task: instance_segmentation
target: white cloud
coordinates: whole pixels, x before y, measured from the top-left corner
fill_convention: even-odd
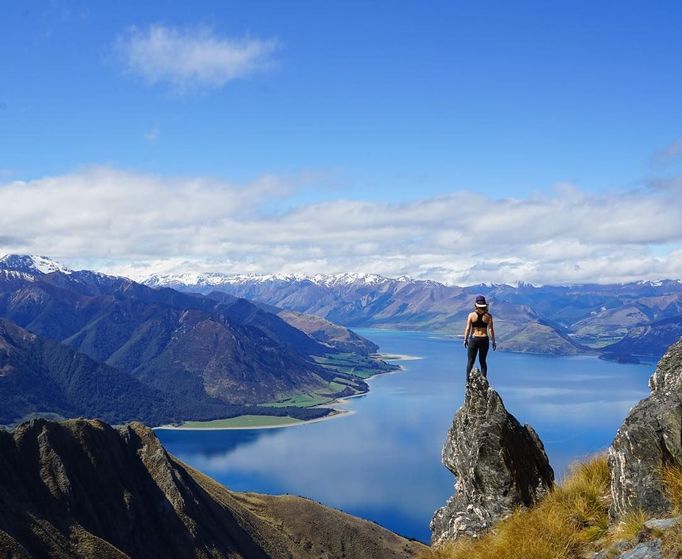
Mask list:
[[[0,186],[0,207],[12,209],[0,214],[0,252],[35,252],[61,258],[68,264],[139,276],[152,269],[167,271],[202,269],[229,272],[325,272],[362,271],[427,278],[453,283],[532,281],[537,283],[610,282],[682,277],[682,222],[679,218],[682,190],[653,188],[599,195],[565,187],[528,199],[498,199],[467,192],[397,204],[349,200],[333,200],[298,205],[284,212],[272,209],[291,206],[299,181],[264,175],[246,186],[202,178],[170,179],[99,166],[70,174],[27,181],[13,181]]]
[[[221,87],[234,80],[246,77],[272,65],[272,56],[279,46],[275,39],[237,38],[221,37],[208,28],[198,28],[182,29],[155,24],[143,30],[134,27],[130,28],[117,39],[115,47],[127,71],[142,78],[149,84],[168,83],[177,91],[209,87]]]

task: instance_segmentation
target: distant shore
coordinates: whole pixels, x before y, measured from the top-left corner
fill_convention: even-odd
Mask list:
[[[343,417],[353,415],[356,411],[335,407],[342,405],[347,400],[367,395],[369,391],[338,398],[315,407],[330,407],[333,411],[326,416],[308,420],[303,420],[285,416],[258,416],[254,415],[244,416],[238,416],[230,418],[199,422],[189,421],[179,425],[163,425],[153,429],[158,430],[202,431],[237,430],[249,430],[274,429],[300,426]],[[378,353],[377,356],[386,361],[408,361],[424,359],[422,357],[403,354],[387,353]],[[392,374],[405,371],[404,367],[399,365],[397,370],[378,373],[364,380],[369,380],[379,376]]]
[[[388,353],[377,353],[376,355],[380,358],[387,361],[405,361],[420,360],[424,357],[402,354]]]
[[[280,428],[301,426],[354,414],[354,411],[333,408],[332,412],[326,416],[308,420],[302,420],[285,416],[251,416],[272,421],[280,419],[284,421],[276,423],[268,423],[248,425],[233,425],[209,426],[213,423],[227,423],[233,420],[237,421],[242,420],[247,416],[236,416],[232,418],[214,420],[203,422],[185,422],[190,424],[189,426],[179,425],[164,425],[153,428],[155,430],[203,431],[212,431],[277,429]],[[207,425],[205,426],[192,426],[191,423],[199,423]]]

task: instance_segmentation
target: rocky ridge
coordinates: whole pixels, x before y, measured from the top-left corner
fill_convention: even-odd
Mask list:
[[[219,559],[316,559],[320,558],[407,559],[424,550],[425,546],[401,537],[373,523],[359,519],[299,497],[274,497],[256,494],[232,492],[169,455],[151,430],[136,422],[116,429],[100,421],[72,420],[58,423],[44,420],[34,420],[18,427],[14,432],[0,431],[0,557],[16,559],[157,559],[168,558]]]
[[[437,544],[463,536],[479,536],[491,528],[493,524],[509,515],[520,506],[531,506],[550,490],[554,482],[554,475],[540,439],[530,425],[521,425],[516,418],[507,411],[499,394],[489,386],[488,381],[478,369],[474,369],[467,384],[464,403],[455,415],[442,452],[442,463],[456,476],[455,493],[444,506],[436,511],[431,522],[432,542]]]

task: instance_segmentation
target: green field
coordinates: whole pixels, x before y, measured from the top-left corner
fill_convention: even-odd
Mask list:
[[[334,399],[328,395],[323,395],[315,393],[304,393],[274,402],[270,402],[258,405],[265,407],[286,407],[290,406],[303,407],[309,407],[327,403],[332,401]]]
[[[360,356],[356,354],[348,353],[340,353],[338,354],[328,354],[323,357],[315,357],[315,361],[326,368],[339,372],[352,375],[362,379],[365,379],[380,373],[389,371],[395,368],[391,366],[380,366],[377,360]]]
[[[331,371],[340,374],[331,380],[326,388],[311,392],[298,394],[275,401],[259,404],[260,406],[280,408],[289,406],[300,407],[312,407],[326,404],[335,400],[335,396],[350,387],[355,394],[363,391],[357,379],[366,379],[377,374],[394,370],[396,366],[384,364],[376,358],[366,357],[351,353],[340,353],[313,357],[316,363]]]
[[[303,421],[287,416],[249,415],[245,415],[232,418],[208,421],[189,421],[182,424],[179,428],[207,429],[214,428],[252,428],[259,427],[280,426],[300,423]]]

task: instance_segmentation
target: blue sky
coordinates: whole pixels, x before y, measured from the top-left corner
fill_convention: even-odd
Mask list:
[[[681,2],[487,2],[192,2],[73,2],[57,1],[4,4],[0,32],[0,192],[21,183],[39,190],[48,176],[61,181],[53,196],[58,207],[60,189],[92,172],[162,181],[155,193],[175,194],[178,181],[205,180],[248,190],[266,178],[280,185],[277,196],[268,195],[239,213],[260,216],[313,210],[317,204],[371,203],[375,213],[399,213],[414,204],[455,197],[481,201],[484,219],[497,219],[488,211],[511,199],[530,206],[536,198],[555,200],[565,188],[577,189],[590,205],[602,195],[619,201],[624,193],[635,191],[648,202],[662,196],[651,182],[675,184],[682,170],[682,65]],[[425,253],[431,235],[405,233],[415,252],[402,254],[382,243],[382,233],[365,229],[347,244],[372,243],[347,258],[335,256],[336,247],[320,241],[305,261],[295,256],[297,245],[278,245],[273,237],[246,262],[226,244],[224,253],[184,245],[155,250],[153,239],[165,235],[172,224],[144,231],[149,250],[102,242],[83,250],[66,231],[37,231],[16,222],[1,223],[0,251],[34,250],[74,261],[150,262],[160,260],[205,261],[237,271],[312,271],[316,263],[326,271],[346,269],[408,273],[464,282],[486,278],[454,273],[463,263],[442,263],[451,253],[466,257],[470,269],[481,268],[474,246],[451,239],[434,263],[411,266],[410,255]],[[682,240],[677,229],[664,238],[644,238],[619,244],[617,237],[607,240],[620,250],[633,249],[632,259],[651,258],[648,265],[662,264],[662,275],[681,273],[676,254]],[[203,50],[186,68],[171,68],[181,57],[155,53],[161,39],[179,54],[191,48]],[[603,242],[587,233],[559,231],[544,241],[589,244]],[[197,66],[212,65],[213,47],[228,57],[235,53],[248,57],[239,68],[225,60],[205,73]],[[376,266],[378,255],[388,252],[403,264]],[[647,267],[617,273],[613,279],[641,277]],[[197,206],[195,228],[202,229],[220,217],[203,218]],[[502,251],[528,263],[527,247]],[[679,200],[678,186],[661,202],[660,209]],[[499,279],[516,279],[531,269],[523,266]],[[543,258],[537,255],[532,270],[542,269]],[[562,281],[558,273],[536,281]],[[102,223],[117,221],[113,212]],[[579,275],[565,280],[590,279]]]

